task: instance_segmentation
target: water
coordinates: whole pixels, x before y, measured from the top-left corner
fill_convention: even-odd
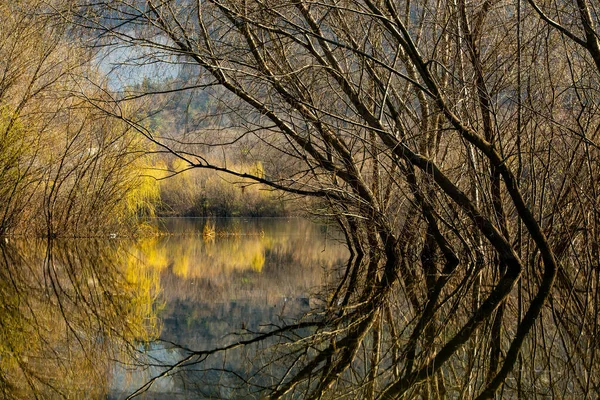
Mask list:
[[[79,398],[125,398],[190,353],[186,349],[205,350],[227,345],[248,337],[248,332],[265,332],[270,324],[281,325],[307,314],[322,301],[319,294],[347,259],[347,252],[331,228],[299,219],[170,219],[159,221],[166,234],[133,242],[126,240],[66,240],[53,243],[10,240],[1,247],[3,264],[0,291],[0,365],[0,389],[6,397],[29,398],[35,393],[44,398],[62,397]],[[140,398],[161,398],[246,397],[250,395],[221,370],[233,370],[252,376],[259,362],[260,349],[210,356],[202,365],[178,369],[154,382]]]

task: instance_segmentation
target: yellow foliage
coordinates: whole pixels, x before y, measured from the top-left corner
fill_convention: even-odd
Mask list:
[[[265,257],[263,253],[262,252],[254,255],[252,259],[251,264],[253,270],[259,272],[262,270],[265,261]]]
[[[133,186],[132,190],[127,191],[125,204],[126,204],[127,215],[131,217],[135,216],[141,213],[144,215],[153,217],[154,215],[155,205],[160,197],[160,191],[158,182],[152,177],[142,175],[137,177],[137,184]],[[143,171],[142,167],[139,171]]]
[[[153,341],[160,333],[160,325],[156,316],[159,287],[158,273],[147,270],[131,252],[99,242],[82,245],[81,242],[55,243],[49,248],[42,242],[26,242],[12,241],[10,248],[2,247],[3,261],[0,271],[0,380],[9,386],[3,386],[5,396],[12,398],[103,398],[112,365],[116,359],[127,363],[126,354],[121,350],[135,346],[136,341]],[[37,385],[37,380],[52,384],[52,389],[44,384]],[[26,385],[34,372],[34,385]],[[5,274],[12,274],[10,281]],[[17,275],[10,271],[21,271]],[[52,286],[61,290],[51,290]]]
[[[169,262],[169,258],[167,254],[167,248],[160,243],[160,238],[154,237],[149,237],[138,240],[129,262],[131,262],[137,265],[139,264],[147,268],[159,271],[165,268]]]
[[[173,273],[178,276],[183,278],[187,278],[189,274],[190,260],[188,254],[181,254],[181,256],[177,257],[173,260]]]
[[[0,1],[0,58],[3,64],[4,75],[0,92],[0,213],[8,216],[0,227],[0,233],[60,236],[100,236],[116,233],[122,234],[133,232],[140,217],[153,216],[155,205],[159,197],[159,187],[156,181],[144,175],[151,161],[142,156],[148,149],[147,143],[123,121],[110,117],[84,98],[109,100],[106,89],[90,83],[88,78],[97,76],[100,72],[91,65],[88,52],[73,47],[72,42],[51,19],[35,17],[47,12],[48,2],[33,0]],[[125,119],[136,113],[135,104],[120,106],[118,111]],[[73,95],[83,90],[86,96]]]

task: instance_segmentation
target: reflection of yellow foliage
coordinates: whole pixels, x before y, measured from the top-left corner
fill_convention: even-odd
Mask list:
[[[265,257],[263,253],[260,253],[253,256],[251,263],[252,269],[258,272],[260,272],[261,271],[265,261]]]
[[[188,277],[189,269],[189,254],[183,254],[179,257],[175,258],[173,265],[173,273],[178,276],[183,278],[187,278]]]
[[[223,229],[214,227],[214,222],[206,223],[195,228],[196,235],[180,235],[146,238],[138,241],[135,249],[132,251],[146,267],[159,272],[170,266],[174,274],[183,278],[214,278],[237,271],[252,271],[261,272],[265,264],[267,251],[282,251],[313,265],[324,266],[336,259],[343,258],[346,251],[338,246],[330,246],[330,250],[307,243],[307,239],[313,236],[315,227],[309,223],[303,224],[296,221],[279,234],[261,229],[244,230],[237,225]],[[203,240],[205,237],[203,233],[207,225],[217,232],[209,240]],[[183,230],[190,233],[195,229],[191,227]]]
[[[258,235],[248,236],[213,236],[211,240],[205,240],[195,235],[193,236],[177,236],[148,238],[140,239],[131,253],[136,255],[128,263],[141,263],[147,269],[159,272],[171,265],[173,273],[184,278],[199,278],[215,276],[225,272],[249,270],[261,271],[265,261],[264,253],[271,241],[267,238]],[[128,278],[133,278],[132,274],[138,274],[129,267],[127,274]]]
[[[135,254],[140,261],[149,268],[155,269],[159,271],[166,267],[169,261],[167,254],[167,250],[164,245],[159,245],[159,239],[155,237],[148,238],[143,238],[137,242]]]
[[[138,241],[133,249],[128,252],[125,271],[126,280],[135,290],[136,295],[131,302],[132,309],[138,310],[138,314],[135,315],[137,324],[156,336],[160,330],[159,322],[155,314],[157,306],[156,302],[157,296],[160,292],[160,281],[159,276],[162,269],[166,267],[167,258],[164,247],[159,247],[157,238],[145,238]]]
[[[22,243],[14,241],[11,248],[1,247],[0,286],[0,382],[6,383],[4,395],[13,398],[104,398],[112,363],[117,359],[126,362],[124,351],[140,340],[147,341],[158,337],[160,327],[156,318],[157,298],[159,290],[158,273],[148,269],[131,253],[127,253],[112,244],[96,242],[76,242],[54,243],[48,251],[45,243]]]
[[[137,340],[147,341],[159,334],[160,330],[159,320],[156,315],[156,301],[157,295],[160,291],[159,275],[157,271],[146,268],[141,262],[127,262],[126,275],[127,286],[130,292],[129,307],[129,322],[138,329],[133,332]]]

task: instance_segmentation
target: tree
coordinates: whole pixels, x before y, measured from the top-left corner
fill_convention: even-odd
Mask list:
[[[148,211],[147,200],[155,195],[155,181],[146,182],[142,177],[144,166],[140,159],[141,139],[133,134],[127,124],[109,118],[80,95],[84,87],[87,95],[102,99],[104,88],[92,86],[88,81],[99,73],[91,64],[92,53],[69,42],[65,26],[50,12],[50,4],[34,0],[1,3],[0,11],[3,27],[0,36],[0,113],[0,235],[22,234],[41,236],[94,236],[117,232],[127,232],[138,215]]]
[[[226,122],[241,137],[252,137],[287,160],[284,170],[265,170],[264,177],[240,172],[204,156],[205,147],[226,149],[230,141],[196,131],[193,136],[156,136],[137,120],[127,121],[160,149],[186,162],[188,167],[222,171],[295,195],[317,198],[345,232],[352,256],[322,311],[309,319],[251,338],[246,344],[277,337],[286,344],[288,366],[265,391],[274,398],[298,395],[314,399],[328,393],[369,398],[424,397],[493,397],[499,390],[522,397],[541,395],[581,397],[600,391],[597,359],[599,258],[598,249],[598,76],[597,14],[585,0],[574,5],[511,1],[445,2],[370,0],[267,2],[260,0],[164,1],[108,0],[80,3],[70,18],[95,45],[136,51],[128,62],[186,66],[186,80],[172,82],[171,91],[188,92],[201,89],[220,102],[206,117]],[[149,89],[141,93],[123,92],[116,97],[119,104],[157,93]],[[208,354],[194,351],[179,366],[202,361]],[[310,338],[292,339],[295,333],[312,329]]]

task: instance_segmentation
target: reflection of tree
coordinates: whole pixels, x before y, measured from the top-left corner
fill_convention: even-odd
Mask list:
[[[269,220],[254,224],[228,220],[229,224],[217,223],[217,237],[207,241],[196,232],[202,231],[202,220],[197,224],[171,224],[170,229],[186,233],[151,239],[140,240],[132,252],[151,270],[160,272],[162,297],[165,301],[165,306],[161,313],[166,328],[160,336],[164,339],[189,343],[197,339],[197,343],[206,344],[215,338],[217,344],[233,329],[258,325],[286,317],[296,316],[321,302],[320,289],[331,282],[336,273],[335,267],[343,264],[347,256],[347,249],[341,244],[336,242],[326,243],[318,225],[302,220]],[[257,259],[262,267],[257,269]]]
[[[598,95],[600,70],[599,17],[593,1],[568,2],[412,1],[370,0],[312,1],[210,0],[103,0],[81,3],[73,19],[101,44],[146,50],[147,59],[130,59],[131,63],[181,61],[197,71],[197,80],[173,81],[172,90],[207,89],[222,105],[209,118],[226,120],[236,138],[199,132],[188,137],[156,137],[137,121],[130,121],[146,138],[194,168],[228,173],[234,179],[249,179],[292,194],[319,198],[344,230],[353,256],[322,313],[252,339],[257,341],[278,338],[283,342],[271,360],[261,353],[263,366],[279,360],[285,367],[264,386],[271,397],[297,396],[315,399],[327,394],[377,398],[418,397],[492,397],[499,392],[515,397],[556,396],[591,397],[600,391],[598,349],[600,227]],[[270,147],[286,165],[256,177],[209,157],[206,147],[226,153],[233,142],[249,138]],[[198,351],[176,367],[200,365],[210,353]],[[307,325],[314,330],[305,337]]]
[[[115,360],[131,362],[136,341],[145,341],[157,335],[154,313],[155,293],[152,280],[138,278],[135,282],[128,280],[123,270],[126,259],[116,246],[98,242],[51,242],[11,242],[0,246],[0,390],[5,398],[99,398],[105,396]]]
[[[266,256],[274,257],[283,256],[288,258],[287,262],[294,261],[305,268],[320,267],[330,268],[337,260],[346,256],[346,249],[340,246],[323,247],[322,236],[317,233],[317,226],[307,221],[295,220],[273,224],[273,230],[264,222],[265,228],[247,225],[243,226],[236,225],[233,218],[228,225],[216,227],[214,236],[204,241],[199,235],[203,227],[179,227],[178,229],[188,233],[181,235],[145,238],[138,240],[136,248],[137,255],[148,267],[160,271],[170,266],[174,274],[183,278],[212,279],[222,279],[236,272],[251,271],[260,272],[264,266]]]
[[[208,348],[236,342],[239,337],[231,332],[265,329],[264,323],[290,321],[322,303],[320,297],[310,297],[336,273],[334,267],[347,259],[347,249],[338,242],[325,242],[322,226],[303,220],[266,220],[255,221],[238,219],[213,221],[172,219],[167,226],[174,234],[166,236],[140,239],[130,251],[132,256],[147,273],[160,273],[161,295],[166,304],[159,314],[164,328],[160,338],[165,342],[153,344],[148,353],[157,369],[147,373],[135,372],[131,374],[131,382],[121,393],[129,393],[162,371],[159,367],[167,368],[189,353],[185,348]],[[260,375],[259,365],[251,361],[252,353],[247,351],[230,352],[224,357],[219,353],[204,362],[199,371],[192,367],[156,380],[150,389],[155,392],[185,390],[206,394],[228,397],[214,382],[221,380],[235,386],[239,383],[218,371],[225,367],[231,371]],[[214,224],[215,236],[207,241],[201,234],[205,223]],[[254,262],[257,254],[265,255],[263,269],[257,270]],[[186,268],[182,269],[182,259],[186,261]],[[248,387],[239,395],[246,396]]]

